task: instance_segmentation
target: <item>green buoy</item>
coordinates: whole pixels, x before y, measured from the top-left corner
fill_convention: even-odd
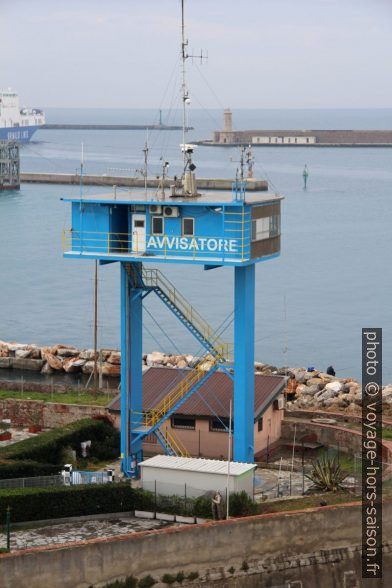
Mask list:
[[[306,190],[307,188],[307,182],[309,174],[308,169],[306,163],[303,172],[303,176],[304,184],[303,189]]]

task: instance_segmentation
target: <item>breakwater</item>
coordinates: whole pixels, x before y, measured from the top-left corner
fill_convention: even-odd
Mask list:
[[[145,180],[141,177],[102,175],[94,175],[88,174],[83,176],[83,184],[97,186],[114,186],[145,188]],[[47,173],[26,172],[20,173],[20,182],[25,183],[62,184],[79,185],[81,180],[80,174]],[[233,179],[214,178],[197,178],[197,184],[198,188],[204,190],[223,190],[232,191]],[[264,180],[247,179],[247,191],[264,191],[268,190],[268,182]],[[147,178],[147,188],[157,188],[161,186],[161,180],[157,178]],[[167,189],[172,185],[174,180],[169,178],[165,180],[164,184]]]
[[[294,409],[319,410],[333,412],[346,412],[353,415],[362,413],[362,385],[354,378],[340,378],[315,369],[311,372],[301,367],[278,367],[267,363],[255,362],[255,374],[293,376],[290,391],[295,390],[295,398],[288,402],[288,407]],[[71,345],[58,344],[51,346],[42,346],[4,341],[0,341],[0,369],[11,370],[32,371],[43,375],[76,374],[90,375],[94,372],[95,354],[93,349],[79,349]],[[175,369],[191,369],[199,357],[189,354],[167,354],[159,351],[143,354],[143,367],[167,367]],[[121,352],[113,349],[100,349],[97,353],[97,372],[108,378],[120,378],[121,368]],[[392,416],[392,384],[383,386],[382,395],[383,412],[385,416]],[[202,368],[205,372],[213,367],[213,357],[210,361],[204,362]]]
[[[41,129],[48,130],[113,130],[117,131],[122,130],[161,130],[163,131],[182,130],[182,126],[176,125],[154,124],[67,124],[57,123],[55,124],[46,124],[41,127]],[[187,127],[187,130],[193,130],[193,127]]]

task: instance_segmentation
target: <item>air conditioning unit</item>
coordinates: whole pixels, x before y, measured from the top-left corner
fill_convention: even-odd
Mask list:
[[[150,205],[150,213],[153,214],[162,214],[162,205]]]
[[[274,409],[276,410],[280,410],[284,409],[284,398],[282,395],[275,399],[274,404]]]
[[[163,210],[165,218],[166,217],[179,217],[179,208],[175,206],[164,206]]]

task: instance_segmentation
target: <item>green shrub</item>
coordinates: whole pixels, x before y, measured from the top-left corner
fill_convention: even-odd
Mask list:
[[[185,575],[183,571],[179,571],[176,576],[176,581],[181,584],[184,580],[185,579]]]
[[[193,512],[194,516],[201,518],[212,518],[211,498],[206,496],[200,496],[194,500],[193,505]]]
[[[45,519],[90,515],[102,513],[121,512],[133,510],[151,510],[153,503],[152,495],[140,489],[135,489],[126,483],[99,485],[85,485],[66,487],[32,488],[0,490],[0,526],[5,520],[7,506],[11,507],[11,522],[21,522]]]
[[[57,474],[61,469],[59,465],[41,463],[34,461],[21,460],[19,461],[8,461],[0,462],[0,479],[5,479],[29,477],[42,476],[48,476]]]
[[[137,588],[138,580],[134,576],[130,576],[125,579],[125,581],[121,581],[117,580],[117,581],[106,584],[104,588]],[[88,588],[93,588],[92,586]]]
[[[139,580],[138,584],[138,588],[150,588],[155,584],[158,582],[150,575],[148,575],[143,578]]]
[[[174,584],[176,581],[176,576],[175,576],[167,573],[162,576],[161,581],[169,585]]]
[[[68,446],[75,450],[80,456],[80,442],[88,440],[92,441],[89,455],[100,459],[114,459],[119,456],[120,446],[119,441],[120,437],[119,433],[112,425],[105,421],[93,419],[84,419],[43,433],[37,436],[7,446],[0,449],[0,459],[31,460],[47,463],[63,465],[62,460],[62,451]]]
[[[245,572],[249,570],[249,566],[246,560],[245,559],[242,563],[241,568],[241,570],[245,571]]]
[[[236,517],[239,516],[244,516],[254,514],[257,512],[257,504],[253,502],[252,498],[244,491],[243,492],[230,494],[229,511],[230,516]]]
[[[235,572],[235,569],[232,565],[228,570],[228,571],[232,576]]]
[[[197,579],[199,577],[199,573],[196,571],[194,572],[190,572],[187,577],[187,579],[192,581],[193,580]]]

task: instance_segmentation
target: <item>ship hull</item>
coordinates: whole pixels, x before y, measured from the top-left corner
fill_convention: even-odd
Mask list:
[[[33,126],[15,127],[10,127],[0,128],[0,140],[5,140],[16,141],[19,143],[28,143],[35,132],[35,131],[41,127],[37,125],[31,125]]]

